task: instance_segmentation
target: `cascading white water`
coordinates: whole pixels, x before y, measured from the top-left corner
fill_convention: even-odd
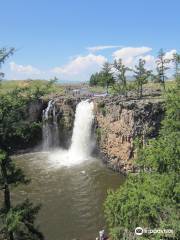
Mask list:
[[[53,112],[53,147],[57,147],[55,148],[59,147],[59,131],[58,124],[58,120],[56,112],[56,106],[54,101]]]
[[[52,100],[50,100],[46,109],[44,111],[43,109],[43,114],[42,118],[43,122],[43,150],[47,151],[48,150],[53,147],[58,147],[59,145],[59,132],[57,122],[56,109],[55,102]]]
[[[88,158],[90,154],[92,149],[91,148],[92,144],[91,143],[91,130],[94,117],[93,110],[93,102],[89,103],[88,101],[82,101],[77,105],[75,117],[74,128],[73,127],[72,143],[69,152],[72,158],[84,159]]]
[[[94,106],[93,103],[86,100],[87,101],[82,101],[77,105],[76,109],[74,125],[72,138],[71,145],[69,150],[64,150],[62,149],[51,153],[49,158],[51,163],[56,165],[66,166],[70,166],[74,165],[79,164],[89,159],[93,146],[93,141],[91,133],[92,133],[92,126],[94,118],[94,114],[93,110]]]

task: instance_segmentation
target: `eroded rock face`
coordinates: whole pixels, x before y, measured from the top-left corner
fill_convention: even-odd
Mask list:
[[[106,160],[110,167],[114,169],[125,173],[128,171],[134,171],[136,170],[133,164],[133,160],[135,152],[134,149],[134,141],[136,137],[140,137],[144,143],[149,138],[155,137],[158,133],[160,127],[160,123],[164,115],[163,103],[158,100],[135,100],[123,101],[117,98],[106,98],[104,99],[99,99],[95,101],[96,123],[96,131],[97,141],[99,148],[100,152],[104,155]]]
[[[55,99],[54,99],[56,107],[56,111],[59,130],[59,137],[61,146],[67,148],[69,147],[72,134],[74,121],[75,115],[76,105],[82,100],[79,98],[71,98],[59,97]]]
[[[56,111],[57,121],[59,133],[59,138],[60,146],[64,148],[69,148],[71,141],[72,134],[74,122],[76,109],[77,104],[81,101],[87,99],[84,97],[76,97],[70,96],[72,97],[60,96],[56,96],[44,100],[45,104],[45,108],[43,109],[47,108],[49,100],[53,100],[55,107]],[[50,125],[53,120],[53,117],[50,116],[50,120],[49,118],[50,123]]]
[[[27,120],[31,122],[36,122],[41,120],[42,115],[42,111],[46,105],[45,104],[42,99],[39,99],[39,100],[31,102],[29,104],[27,107]]]

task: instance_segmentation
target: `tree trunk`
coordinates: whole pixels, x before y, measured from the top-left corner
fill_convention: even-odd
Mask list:
[[[164,64],[162,59],[162,82],[164,90],[165,90],[165,82],[164,69]]]
[[[108,95],[108,90],[109,84],[107,82],[106,87],[106,92]]]
[[[142,98],[142,85],[141,83],[140,90],[140,98]]]
[[[138,99],[140,96],[140,86],[138,82]]]
[[[9,211],[11,207],[10,194],[9,187],[7,183],[5,183],[4,188],[4,206],[7,213]]]
[[[126,98],[126,87],[124,82],[123,87],[123,93]]]

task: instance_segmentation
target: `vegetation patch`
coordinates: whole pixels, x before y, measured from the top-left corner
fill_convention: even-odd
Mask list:
[[[180,197],[180,146],[180,96],[179,79],[178,77],[177,87],[166,94],[166,116],[162,123],[162,128],[159,135],[156,139],[150,139],[145,147],[140,141],[138,144],[138,149],[136,163],[141,171],[138,175],[129,174],[125,184],[116,191],[109,191],[105,204],[105,214],[109,227],[111,236],[113,240],[126,239],[135,239],[134,232],[137,227],[153,229],[173,229],[173,235],[164,235],[164,233],[160,233],[153,238],[156,239],[180,239],[180,229],[179,225],[180,217],[179,207]],[[142,239],[150,239],[149,233],[144,233]]]

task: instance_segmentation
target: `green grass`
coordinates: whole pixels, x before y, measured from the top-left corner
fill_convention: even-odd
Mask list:
[[[89,87],[89,91],[93,93],[105,93],[106,91],[106,89],[104,87],[100,86],[92,86],[94,87]]]
[[[25,88],[27,87],[33,89],[34,87],[34,89],[38,87],[41,88],[46,88],[49,83],[49,81],[45,80],[3,80],[0,84],[0,93],[5,93],[13,90],[16,88]],[[88,88],[90,92],[95,93],[104,93],[106,92],[106,88],[99,86],[90,87],[87,83],[85,84],[65,84],[55,83],[51,85],[50,84],[49,91],[50,93],[55,94],[64,94],[64,90],[68,87],[73,88],[79,88],[83,87]],[[162,89],[162,84],[150,82],[144,85],[143,84],[143,88],[149,88],[153,90],[160,89]],[[175,87],[175,81],[171,80],[173,81],[168,80],[165,84],[166,85],[166,89],[170,89],[174,87]],[[129,91],[132,87],[133,90],[133,81],[129,82],[128,83],[129,87]],[[112,94],[114,94],[114,88],[112,87],[109,88],[109,93]]]
[[[163,92],[163,88],[162,84],[158,83],[148,82],[148,83],[143,85],[143,89],[151,89],[152,91],[155,90],[159,89],[162,90],[162,94]],[[104,93],[106,92],[106,88],[99,86],[92,86],[94,87],[89,87],[89,91],[93,93]],[[174,88],[176,83],[175,84],[175,80],[167,80],[165,83],[166,90]],[[136,86],[134,81],[127,81],[127,83],[128,91],[132,91],[136,89]],[[114,94],[118,94],[118,90],[115,89],[118,88],[114,86],[110,86],[109,89],[109,94],[114,95]]]
[[[16,88],[32,88],[30,89],[37,88],[44,88],[48,86],[49,82],[50,81],[44,80],[5,80],[1,82],[0,87],[0,93],[5,93],[14,90]],[[50,92],[55,93],[63,94],[64,92],[65,87],[64,86],[57,83],[55,83],[49,86],[49,88]]]
[[[150,88],[154,90],[157,89],[162,89],[162,85],[159,83],[148,82],[147,84],[143,85],[143,87]],[[165,87],[168,89],[174,88],[176,83],[175,80],[167,80],[165,83]]]

